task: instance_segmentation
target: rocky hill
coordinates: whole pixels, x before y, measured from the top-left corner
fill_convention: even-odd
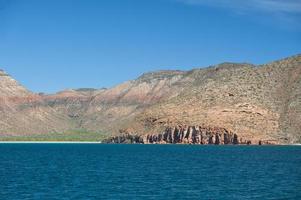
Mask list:
[[[29,91],[25,88],[22,86],[10,76],[2,70],[0,68],[0,98],[11,97],[17,96],[20,97],[25,97],[32,94]]]
[[[249,141],[253,143],[260,141],[269,141],[275,143],[292,143],[301,142],[301,55],[291,57],[267,64],[258,66],[244,63],[224,63],[206,68],[195,69],[188,71],[162,71],[147,73],[134,80],[126,82],[109,89],[88,89],[66,90],[53,95],[34,94],[23,87],[3,71],[0,71],[0,135],[24,135],[62,132],[70,130],[83,130],[116,135],[123,134],[136,135],[142,138],[151,137],[151,141],[168,130],[181,130],[186,127],[192,127],[196,130],[209,130],[210,134],[206,136],[208,142],[213,133],[215,139],[217,133],[210,130],[227,130],[227,133],[236,134],[243,141]],[[187,139],[182,135],[182,139],[177,141],[200,141],[202,131],[200,131],[199,139],[193,139],[190,135]],[[219,136],[225,132],[218,132]]]

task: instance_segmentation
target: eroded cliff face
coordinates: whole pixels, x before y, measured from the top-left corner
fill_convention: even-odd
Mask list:
[[[127,132],[117,136],[114,136],[103,142],[110,143],[132,143],[155,144],[217,144],[215,145],[224,144],[237,144],[242,143],[247,144],[251,144],[251,141],[247,141],[240,138],[240,143],[237,135],[223,128],[214,127],[214,128],[209,127],[195,126],[179,126],[175,127],[167,127],[163,132],[158,134],[154,134],[140,135]]]
[[[124,133],[138,135],[143,138],[148,135],[152,140],[168,130],[184,129],[185,125],[193,127],[197,130],[201,127],[207,127],[208,131],[217,127],[237,135],[240,139],[256,143],[260,141],[276,141],[282,143],[292,143],[301,142],[301,56],[297,55],[286,59],[259,66],[247,64],[224,63],[219,65],[187,71],[161,71],[144,74],[135,80],[125,82],[112,88],[95,90],[91,89],[67,90],[53,95],[35,94],[26,89],[4,72],[0,70],[0,135],[12,135],[37,134],[63,131],[78,129],[118,135],[121,128]],[[224,140],[222,133],[218,133],[220,142]],[[189,141],[183,140],[179,143],[192,142],[190,137]],[[159,139],[158,143],[167,141]]]
[[[249,140],[248,138],[244,138],[224,128],[216,127],[192,126],[177,126],[175,127],[167,127],[162,133],[156,134],[138,135],[140,134],[130,133],[124,130],[121,130],[119,135],[113,136],[103,141],[105,143],[128,144],[188,144],[211,145],[250,145],[254,144],[258,145],[269,144],[280,144],[279,141],[273,140]]]

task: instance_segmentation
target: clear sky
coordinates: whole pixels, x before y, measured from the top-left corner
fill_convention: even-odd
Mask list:
[[[68,88],[91,87],[97,88],[110,87],[127,80],[135,78],[144,72],[162,69],[179,69],[186,70],[196,67],[203,67],[227,61],[238,62],[248,62],[260,64],[296,54],[301,53],[301,0],[295,0],[25,0],[0,0],[0,67],[32,91],[51,93]]]

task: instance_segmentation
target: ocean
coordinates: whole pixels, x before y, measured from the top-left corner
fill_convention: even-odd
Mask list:
[[[168,145],[82,144],[23,144],[0,144],[0,199],[7,200],[32,199],[86,199],[209,199],[220,199],[224,200],[243,199],[301,199],[301,146],[215,146],[187,145]]]

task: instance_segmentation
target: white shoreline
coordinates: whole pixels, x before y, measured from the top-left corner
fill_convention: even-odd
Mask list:
[[[47,144],[51,143],[50,144],[52,143],[57,144],[55,143],[68,144],[101,144],[101,142],[90,142],[86,141],[88,142],[82,141],[0,141],[0,145],[2,143],[43,143]]]

